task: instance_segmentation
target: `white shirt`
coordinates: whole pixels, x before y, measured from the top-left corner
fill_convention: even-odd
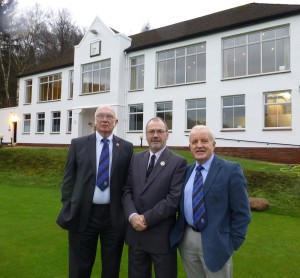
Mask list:
[[[102,192],[96,184],[97,180],[97,174],[96,176],[95,185],[95,189],[93,199],[93,203],[96,204],[109,204],[110,202],[110,186],[103,191]],[[100,157],[103,146],[103,142],[101,141],[103,138],[97,131],[96,133],[96,174],[98,173],[98,169]],[[112,134],[106,139],[109,139],[109,184],[110,182],[110,175],[112,159],[112,153],[113,141],[112,143],[113,138],[113,134]]]

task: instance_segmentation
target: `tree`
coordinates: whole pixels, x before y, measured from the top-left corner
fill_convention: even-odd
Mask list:
[[[16,41],[15,40],[15,33],[16,29],[15,23],[13,19],[14,17],[16,1],[12,0],[0,0],[0,64],[1,78],[0,80],[3,85],[0,90],[0,96],[4,96],[7,101],[7,105],[10,106],[10,90],[9,92],[10,84],[14,81],[13,75],[11,74],[14,66],[12,57],[13,55],[13,50],[15,46]]]
[[[145,32],[151,30],[151,26],[149,22],[148,20],[148,22],[144,24],[141,30],[141,32]]]
[[[34,7],[22,12],[18,17],[15,12],[16,1],[12,0],[0,0],[0,65],[1,69],[0,80],[0,94],[0,100],[4,97],[8,106],[12,105],[11,99],[16,99],[17,93],[17,76],[27,71],[36,65],[53,60],[73,49],[74,45],[78,44],[83,36],[83,32],[73,23],[69,12],[65,9],[59,11],[55,13],[51,10],[47,11],[43,11],[37,3]]]

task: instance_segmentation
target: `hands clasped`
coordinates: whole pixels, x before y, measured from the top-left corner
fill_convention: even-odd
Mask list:
[[[131,217],[130,222],[133,228],[137,231],[143,231],[147,229],[147,225],[146,221],[144,217],[144,215],[143,215],[136,214]]]

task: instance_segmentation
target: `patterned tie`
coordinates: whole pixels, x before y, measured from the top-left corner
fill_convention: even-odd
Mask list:
[[[156,157],[154,153],[151,157],[151,160],[148,167],[146,175],[146,182],[150,174],[153,169],[155,164],[155,161]]]
[[[204,194],[203,187],[203,177],[201,173],[201,170],[205,168],[201,165],[198,165],[196,169],[196,173],[194,181],[192,197],[193,217],[194,222],[194,226],[196,227],[201,231],[203,230],[207,223],[207,218],[205,210]]]
[[[104,137],[101,141],[103,142],[103,146],[100,157],[98,169],[97,180],[97,186],[101,189],[99,190],[104,191],[109,185],[109,140],[105,138]]]

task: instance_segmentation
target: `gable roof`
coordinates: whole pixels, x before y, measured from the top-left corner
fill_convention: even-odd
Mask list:
[[[267,4],[252,3],[240,6],[208,15],[182,22],[156,29],[150,30],[145,32],[130,36],[132,39],[132,44],[125,52],[131,52],[156,46],[179,41],[199,36],[216,33],[222,31],[266,21],[298,14],[300,14],[300,5],[276,4]]]
[[[171,25],[155,29],[129,36],[132,39],[131,46],[124,51],[128,53],[135,51],[184,40],[204,35],[216,33],[222,31],[272,20],[300,14],[300,5],[276,4],[267,4],[251,3],[248,4],[229,9],[193,19],[181,22]],[[70,52],[51,62],[38,66],[27,72],[20,75],[19,77],[22,77],[34,74],[71,66],[74,65],[74,52],[70,50]],[[118,32],[112,29],[116,33]]]

